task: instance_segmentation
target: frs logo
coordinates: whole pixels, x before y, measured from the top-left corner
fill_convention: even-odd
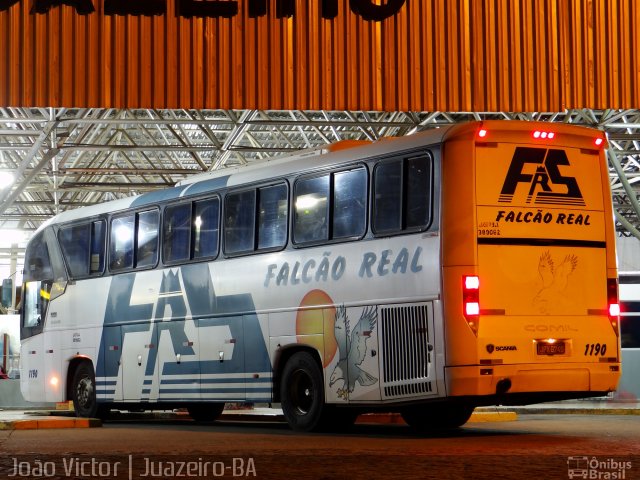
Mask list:
[[[499,197],[499,203],[511,203],[514,195],[519,184],[523,183],[528,186],[528,192],[526,202],[538,205],[556,204],[574,206],[584,206],[585,202],[575,178],[561,175],[558,166],[570,166],[569,161],[564,150],[556,149],[548,149],[525,147],[517,147],[513,157]],[[538,165],[534,174],[523,173],[527,164]]]

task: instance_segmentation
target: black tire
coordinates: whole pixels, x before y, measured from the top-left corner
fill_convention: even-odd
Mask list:
[[[297,352],[287,361],[282,374],[280,392],[281,406],[285,417],[292,430],[308,432],[323,428],[324,415],[326,410],[324,399],[324,384],[322,372],[318,363],[309,352]]]
[[[424,404],[405,408],[401,413],[404,420],[411,427],[418,431],[424,432],[448,429],[455,429],[465,424],[469,419],[474,410],[473,406],[461,404]]]
[[[187,410],[192,419],[198,422],[212,422],[218,419],[224,409],[225,403],[204,403],[202,404],[191,405],[187,407]]]
[[[86,418],[103,418],[109,411],[102,406],[98,405],[96,398],[96,386],[94,370],[92,365],[87,362],[82,362],[77,367],[72,378],[71,394],[76,416]]]

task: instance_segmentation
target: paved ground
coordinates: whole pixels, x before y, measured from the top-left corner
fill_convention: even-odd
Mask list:
[[[515,422],[474,422],[454,431],[419,434],[402,424],[359,424],[342,433],[304,434],[292,431],[281,421],[239,421],[243,414],[229,414],[225,420],[209,424],[197,424],[184,417],[129,420],[124,416],[105,422],[102,428],[53,430],[49,429],[0,431],[0,478],[28,478],[43,477],[37,467],[44,464],[56,478],[116,478],[141,480],[147,478],[179,478],[177,469],[187,461],[197,468],[209,468],[209,473],[193,478],[328,479],[439,479],[568,479],[570,470],[580,478],[640,479],[640,415],[521,414]],[[117,476],[113,475],[116,465],[120,467]]]
[[[484,407],[476,409],[468,423],[516,421],[519,414],[543,414],[640,415],[640,402],[616,402],[608,400],[579,400],[541,404],[522,407]],[[77,419],[68,412],[43,409],[22,410],[0,409],[0,430],[60,428],[86,428],[99,427],[102,423],[97,420]],[[283,422],[284,418],[280,409],[259,406],[249,409],[224,410],[221,420],[263,422]],[[404,424],[400,414],[367,414],[359,417],[358,424]],[[139,414],[125,414],[119,418],[138,419],[152,418],[177,419],[183,418],[185,414],[173,412],[155,412]],[[114,418],[118,419],[118,414],[114,412]]]

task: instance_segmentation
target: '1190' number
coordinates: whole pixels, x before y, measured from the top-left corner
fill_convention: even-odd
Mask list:
[[[587,356],[596,356],[600,355],[604,356],[606,354],[607,346],[608,345],[604,344],[597,343],[595,344],[587,344],[585,347],[584,355]]]

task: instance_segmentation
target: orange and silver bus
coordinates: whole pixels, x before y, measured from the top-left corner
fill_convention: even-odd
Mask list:
[[[22,318],[21,390],[27,401],[72,402],[79,416],[100,416],[112,409],[185,409],[197,420],[214,420],[228,403],[277,403],[293,429],[305,431],[351,424],[360,413],[373,410],[399,412],[410,426],[421,429],[461,426],[478,405],[512,405],[603,395],[615,389],[620,374],[619,317],[613,217],[605,153],[606,139],[600,131],[571,125],[513,121],[485,121],[437,128],[404,137],[363,144],[339,144],[249,166],[195,175],[168,189],[62,213],[44,224],[29,241],[25,257]]]

